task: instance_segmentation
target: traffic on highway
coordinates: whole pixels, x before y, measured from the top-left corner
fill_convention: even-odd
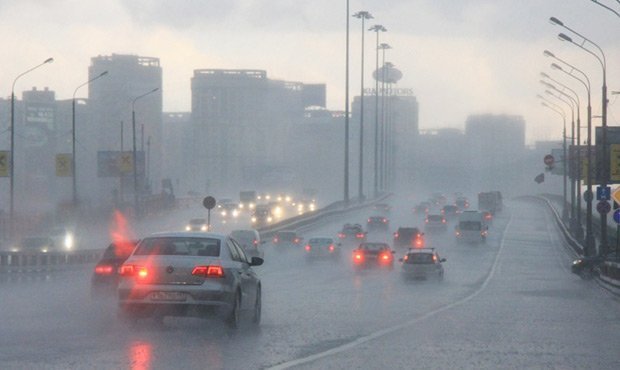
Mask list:
[[[0,315],[3,319],[0,354],[3,368],[147,368],[198,367],[207,362],[211,368],[380,368],[387,363],[393,368],[424,368],[481,367],[486,368],[555,366],[581,369],[595,363],[597,368],[613,368],[618,359],[613,341],[618,338],[617,299],[591,280],[583,280],[570,272],[570,258],[551,213],[542,203],[530,200],[510,200],[496,213],[484,239],[459,240],[459,218],[448,222],[448,231],[424,233],[425,245],[419,246],[413,233],[408,244],[394,244],[394,232],[408,228],[422,228],[427,216],[415,213],[415,201],[394,194],[386,199],[393,206],[381,216],[390,219],[390,227],[364,231],[365,240],[338,238],[344,225],[363,224],[378,211],[370,204],[325,222],[305,226],[296,233],[302,242],[280,245],[280,240],[262,238],[258,246],[264,257],[249,257],[231,236],[235,232],[229,224],[220,224],[211,232],[185,231],[184,219],[199,211],[200,207],[183,210],[150,226],[175,232],[144,235],[139,242],[116,246],[126,259],[115,269],[101,263],[72,266],[68,270],[34,274],[2,275]],[[445,199],[430,202],[429,215],[455,200],[448,194]],[[459,217],[477,207],[473,204],[466,210],[459,209]],[[118,275],[102,282],[101,274]],[[424,350],[404,355],[412,347]],[[109,248],[101,259],[109,259]],[[133,250],[129,256],[122,248]]]

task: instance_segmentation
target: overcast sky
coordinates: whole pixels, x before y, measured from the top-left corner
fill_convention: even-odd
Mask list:
[[[9,97],[13,78],[52,55],[54,62],[20,79],[16,87],[18,93],[34,86],[55,89],[58,99],[69,99],[75,88],[88,79],[87,71],[91,57],[115,53],[159,57],[163,69],[164,111],[189,111],[191,106],[190,79],[195,68],[242,68],[266,70],[270,78],[313,83],[327,83],[328,109],[344,110],[345,0],[105,0],[0,0],[0,39],[4,57],[0,63],[0,95]],[[527,142],[560,138],[561,118],[541,105],[535,94],[545,94],[539,81],[539,72],[545,71],[577,90],[585,101],[584,89],[571,79],[549,68],[551,60],[541,54],[545,48],[585,71],[592,81],[594,115],[601,114],[601,68],[596,59],[572,44],[558,40],[557,35],[564,30],[547,22],[552,15],[601,46],[607,55],[607,80],[610,91],[620,90],[620,17],[587,0],[350,0],[351,11],[368,10],[375,17],[367,25],[382,24],[389,30],[380,39],[393,47],[386,57],[404,73],[399,87],[413,89],[420,105],[420,128],[463,127],[466,117],[473,113],[503,113],[523,115],[527,122]],[[359,92],[361,23],[358,19],[351,19],[351,93]],[[375,33],[366,33],[366,83],[370,86],[374,60]],[[609,125],[620,125],[620,101],[610,94]],[[598,0],[619,11],[620,5],[616,0]],[[86,87],[77,96],[86,96]]]

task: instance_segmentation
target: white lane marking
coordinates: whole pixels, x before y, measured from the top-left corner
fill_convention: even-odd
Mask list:
[[[413,325],[419,322],[442,312],[463,304],[471,300],[484,291],[494,274],[498,265],[499,259],[504,247],[506,236],[513,220],[512,214],[500,241],[500,247],[493,262],[491,269],[481,286],[473,293],[459,300],[438,308],[423,315],[405,322],[404,323],[380,330],[328,350],[305,357],[289,361],[267,368],[270,370],[277,370],[286,369],[305,364],[346,351],[373,340]]]

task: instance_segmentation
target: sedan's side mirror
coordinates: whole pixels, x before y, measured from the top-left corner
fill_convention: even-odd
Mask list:
[[[264,260],[263,258],[257,257],[252,257],[251,259],[250,266],[259,266],[263,264]]]
[[[440,262],[446,262],[446,258],[442,258],[441,257]]]

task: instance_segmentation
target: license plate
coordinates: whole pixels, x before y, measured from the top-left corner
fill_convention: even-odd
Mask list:
[[[156,301],[185,301],[187,298],[186,294],[181,292],[152,292],[150,295],[151,300]]]

